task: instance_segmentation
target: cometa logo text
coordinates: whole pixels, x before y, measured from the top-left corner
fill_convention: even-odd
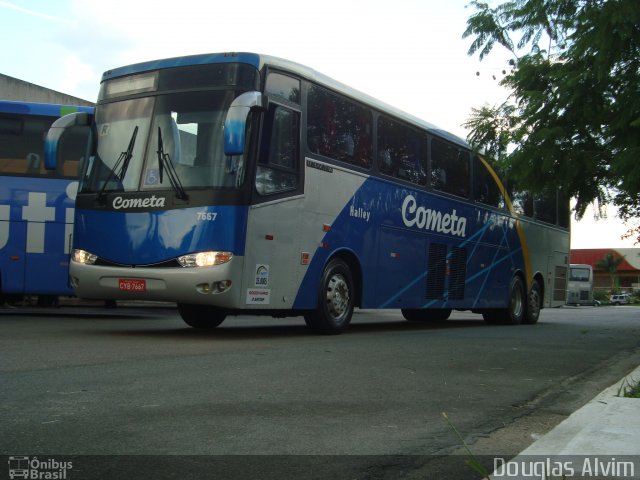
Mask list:
[[[155,208],[153,207],[161,208],[165,206],[165,197],[157,197],[153,194],[151,197],[141,198],[124,199],[119,196],[114,199],[112,205],[114,209],[122,209],[145,208]]]
[[[404,224],[408,227],[415,227],[436,232],[458,236],[464,238],[466,235],[466,217],[459,217],[454,209],[449,213],[443,213],[440,211],[417,205],[417,201],[414,196],[408,195],[404,200],[402,206],[402,217]]]

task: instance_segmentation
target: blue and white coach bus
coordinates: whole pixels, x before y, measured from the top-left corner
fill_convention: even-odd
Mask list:
[[[111,70],[104,73],[94,120],[76,114],[56,122],[47,139],[50,165],[55,165],[57,143],[69,126],[87,125],[91,128],[93,148],[81,176],[77,202],[71,281],[79,297],[174,301],[187,325],[200,328],[217,327],[229,314],[303,315],[311,329],[320,333],[341,333],[349,324],[354,308],[400,309],[408,320],[444,320],[454,308],[480,312],[489,323],[536,323],[541,308],[564,304],[569,250],[568,203],[554,197],[534,198],[520,192],[510,194],[486,160],[474,155],[464,141],[305,67],[282,59],[248,53],[198,55],[154,61]]]
[[[60,161],[55,170],[46,170],[44,159],[44,141],[51,124],[62,116],[75,112],[93,113],[93,107],[46,104],[0,100],[0,293],[5,297],[20,297],[26,294],[38,295],[41,303],[47,302],[59,295],[72,295],[73,291],[69,285],[68,276],[70,245],[73,226],[74,204],[78,183],[79,162],[86,148],[86,133],[79,129],[69,133],[60,147]]]

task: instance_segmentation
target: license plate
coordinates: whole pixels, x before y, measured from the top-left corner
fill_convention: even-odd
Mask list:
[[[146,292],[146,281],[143,279],[121,278],[119,281],[119,287],[120,291],[129,292]]]

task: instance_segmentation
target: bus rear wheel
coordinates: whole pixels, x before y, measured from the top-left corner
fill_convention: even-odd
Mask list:
[[[448,320],[452,311],[451,309],[402,309],[401,311],[404,318],[409,321],[414,322],[442,322]]]
[[[191,327],[199,329],[212,329],[220,325],[226,319],[226,313],[222,310],[216,307],[211,306],[177,303],[178,311],[184,322]]]
[[[534,279],[530,290],[527,298],[525,315],[523,321],[527,324],[537,324],[540,314],[542,302],[542,291],[539,281]]]
[[[305,322],[314,333],[329,335],[339,334],[346,330],[351,320],[355,304],[355,293],[352,275],[348,265],[342,259],[334,259],[329,262],[324,271],[320,282],[318,294],[318,304],[316,309],[305,314]]]
[[[498,324],[517,325],[522,323],[525,316],[525,312],[526,300],[524,284],[519,276],[514,276],[511,281],[509,289],[508,307],[504,309],[496,309],[483,312],[483,317],[486,323],[491,324]]]

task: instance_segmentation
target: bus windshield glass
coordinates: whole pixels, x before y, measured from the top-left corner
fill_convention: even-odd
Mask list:
[[[570,270],[570,281],[581,281],[585,282],[590,281],[590,276],[591,272],[589,268],[574,267],[572,266]]]
[[[169,161],[183,189],[204,188],[240,188],[244,182],[244,160],[242,156],[227,157],[224,153],[223,127],[226,114],[234,98],[243,92],[235,90],[211,90],[198,92],[177,92],[100,104],[96,112],[97,151],[95,156],[90,158],[85,171],[81,188],[81,193],[124,191],[168,190],[172,188],[166,165]],[[159,163],[159,151],[163,151],[163,158]]]

